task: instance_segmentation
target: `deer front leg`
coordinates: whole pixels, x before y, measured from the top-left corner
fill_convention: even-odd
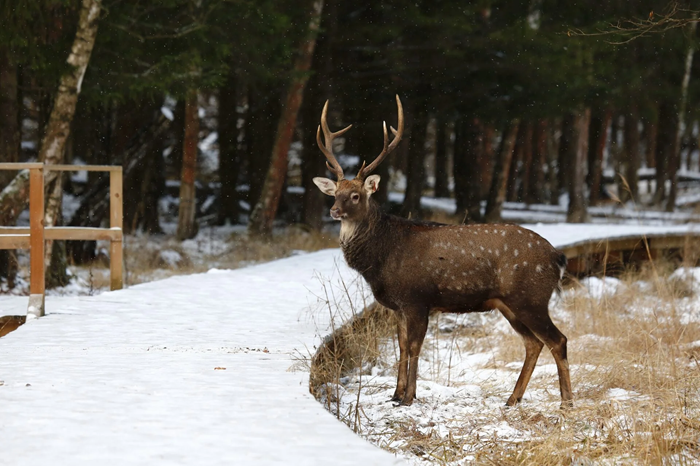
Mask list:
[[[399,402],[403,399],[407,385],[408,369],[408,336],[405,316],[399,314],[398,316],[397,330],[399,349],[399,357],[397,383],[395,392],[390,401],[395,401]]]
[[[407,315],[408,351],[408,381],[405,393],[399,405],[410,406],[416,397],[417,373],[420,352],[428,326],[428,309],[415,312]]]

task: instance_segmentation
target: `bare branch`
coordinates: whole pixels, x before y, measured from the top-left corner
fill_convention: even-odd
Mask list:
[[[652,10],[646,19],[628,19],[610,24],[608,29],[597,30],[599,32],[586,32],[580,29],[570,29],[566,32],[568,36],[582,36],[586,37],[599,36],[617,36],[622,38],[619,40],[609,40],[608,43],[615,45],[619,45],[626,44],[634,40],[653,34],[663,33],[673,29],[683,28],[690,24],[698,22],[698,11],[687,9],[679,7],[677,2],[671,2],[667,8],[668,12],[664,14],[657,14]]]

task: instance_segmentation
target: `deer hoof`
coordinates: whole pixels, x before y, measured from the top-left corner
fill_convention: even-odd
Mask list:
[[[515,406],[521,402],[521,400],[520,398],[516,398],[512,396],[507,400],[506,405],[507,407],[511,407]]]
[[[560,406],[560,409],[565,410],[570,409],[574,407],[573,402],[573,400],[565,400],[564,402],[563,400]]]

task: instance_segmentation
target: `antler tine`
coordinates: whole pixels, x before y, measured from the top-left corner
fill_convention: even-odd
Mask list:
[[[327,159],[326,164],[330,172],[334,174],[339,181],[344,178],[344,173],[341,167],[333,153],[332,144],[333,140],[347,131],[353,126],[351,125],[334,133],[330,131],[327,122],[327,112],[329,101],[327,100],[323,108],[321,118],[321,124],[318,128],[316,137],[318,146]],[[322,143],[321,138],[321,130],[323,130],[325,144]]]
[[[383,161],[386,156],[394,150],[401,140],[404,128],[404,117],[402,104],[398,95],[396,95],[396,99],[398,111],[398,131],[392,127],[389,127],[394,135],[394,138],[390,144],[388,144],[388,135],[386,126],[386,122],[383,122],[383,127],[384,143],[382,152],[378,155],[372,163],[365,167],[364,163],[357,175],[358,178],[363,179],[377,168],[378,165]]]

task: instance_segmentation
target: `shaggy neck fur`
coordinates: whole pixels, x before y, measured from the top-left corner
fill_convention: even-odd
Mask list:
[[[370,198],[367,213],[361,221],[349,223],[345,220],[341,225],[340,245],[348,265],[362,274],[369,281],[379,270],[378,264],[382,264],[391,251],[400,243],[398,236],[402,236],[405,230],[396,223],[402,223],[402,219],[382,213],[376,202]]]

